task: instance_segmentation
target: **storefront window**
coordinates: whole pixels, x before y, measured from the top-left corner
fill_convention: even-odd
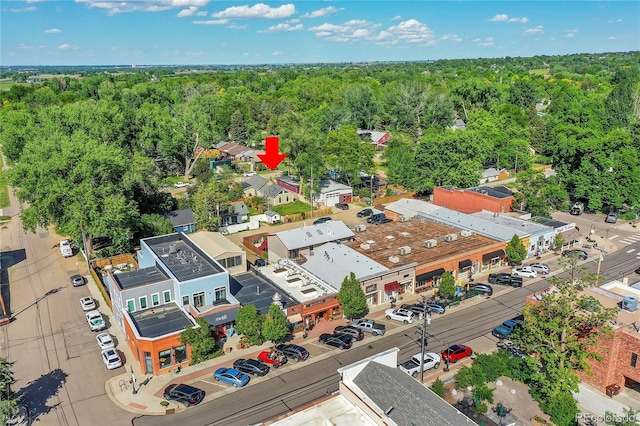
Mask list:
[[[193,303],[195,307],[200,307],[204,305],[205,297],[204,291],[199,293],[197,293],[193,294]]]
[[[186,346],[182,346],[173,348],[175,361],[177,365],[178,364],[181,363],[187,360],[187,353]]]
[[[221,300],[225,300],[226,298],[226,288],[224,287],[219,288],[215,289],[215,299],[216,301]]]
[[[161,369],[169,367],[173,364],[171,355],[171,351],[172,350],[169,349],[161,351],[158,353],[159,361],[159,365]]]

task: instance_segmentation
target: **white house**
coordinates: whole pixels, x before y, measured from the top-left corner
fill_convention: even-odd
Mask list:
[[[353,191],[351,187],[331,180],[321,180],[320,185],[320,194],[314,194],[314,201],[329,207],[331,207],[338,203],[352,203]]]

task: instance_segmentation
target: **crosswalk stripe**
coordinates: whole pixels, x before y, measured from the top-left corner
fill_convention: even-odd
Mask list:
[[[632,244],[635,242],[633,241],[627,241],[625,238],[624,240],[620,240],[619,242],[625,244]]]
[[[635,251],[637,249],[633,248],[625,252],[629,254]]]
[[[613,240],[619,237],[619,235],[615,235],[611,237],[610,236],[609,240]]]

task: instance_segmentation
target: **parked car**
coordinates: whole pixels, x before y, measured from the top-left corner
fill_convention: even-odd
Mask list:
[[[421,304],[404,304],[400,306],[400,309],[405,310],[411,311],[414,315],[416,319],[420,320],[424,318],[425,311],[426,312],[428,312],[428,309],[425,309],[425,306]]]
[[[390,308],[385,311],[385,318],[389,320],[393,319],[394,320],[403,322],[405,324],[414,323],[415,319],[413,312],[407,310]]]
[[[172,400],[182,402],[187,407],[199,404],[205,398],[205,391],[190,385],[182,384],[172,384],[164,389],[163,396],[165,400]]]
[[[537,277],[537,272],[535,271],[531,268],[527,266],[522,267],[518,268],[513,268],[511,272],[512,275],[524,277],[535,278]]]
[[[215,371],[213,376],[216,381],[221,381],[230,384],[235,387],[242,387],[246,385],[250,381],[250,377],[246,374],[234,368],[221,367]]]
[[[584,203],[580,201],[576,201],[572,206],[572,208],[570,210],[570,214],[575,215],[581,215],[584,211]]]
[[[262,258],[259,258],[255,260],[254,265],[256,267],[262,267],[267,266],[267,264],[266,260]]]
[[[566,250],[562,252],[562,256],[565,257],[570,257],[577,258],[580,260],[585,260],[588,258],[588,254],[583,250],[577,249],[572,249],[570,250]]]
[[[115,343],[113,340],[112,336],[108,333],[101,333],[96,336],[96,340],[102,351],[103,350],[109,349],[115,347]]]
[[[83,311],[89,311],[94,310],[96,309],[96,305],[94,299],[90,297],[84,297],[80,299],[80,301]]]
[[[617,223],[617,213],[614,212],[610,212],[607,216],[605,220],[606,223]]]
[[[238,359],[233,363],[233,368],[244,373],[249,374],[256,376],[265,376],[269,372],[270,368],[268,365],[258,360],[250,359]]]
[[[299,361],[303,361],[307,360],[309,356],[309,352],[303,347],[298,345],[292,344],[280,344],[276,346],[276,350],[281,352],[288,358],[294,359],[299,362]]]
[[[638,274],[640,274],[640,267],[639,267],[635,269],[635,273]]]
[[[515,320],[506,320],[499,326],[495,327],[492,331],[492,335],[500,339],[504,339],[509,338],[513,330],[521,323]]]
[[[367,220],[367,223],[373,223],[379,221],[383,219],[386,219],[386,215],[383,213],[377,213],[369,216]]]
[[[510,281],[510,285],[515,288],[522,287],[523,285],[523,278],[518,276],[511,276]]]
[[[349,349],[352,347],[354,338],[352,336],[345,334],[333,333],[335,334],[325,333],[319,336],[319,342],[325,344],[343,349]]]
[[[330,217],[321,217],[313,222],[313,225],[316,225],[331,221],[332,221],[332,218]]]
[[[264,363],[273,366],[274,369],[276,369],[283,365],[287,363],[288,361],[287,357],[282,353],[276,352],[278,351],[263,351],[259,353],[257,358]]]
[[[122,366],[122,362],[115,348],[110,348],[108,349],[102,350],[101,354],[103,361],[105,365],[108,370],[112,370],[118,368]]]
[[[339,326],[334,329],[334,333],[346,334],[349,335],[355,339],[355,340],[360,341],[364,339],[364,332],[356,327],[350,326]]]
[[[85,315],[88,323],[92,331],[99,331],[105,329],[106,325],[102,316],[100,312],[96,310],[94,310],[86,313]]]
[[[498,273],[496,274],[489,274],[488,278],[488,282],[491,284],[507,285],[511,285],[511,274],[507,273]]]
[[[465,345],[453,345],[446,349],[441,352],[441,356],[442,360],[446,360],[450,363],[455,363],[464,358],[469,357],[473,355],[473,350],[469,347]]]
[[[373,213],[372,209],[369,208],[365,208],[357,213],[357,217],[361,218],[371,216]]]
[[[244,177],[248,177],[255,176],[258,174],[254,171],[247,171],[243,173]]]
[[[84,277],[78,274],[73,274],[75,275],[70,276],[70,281],[73,287],[78,287],[84,285],[85,283]]]
[[[446,307],[445,306],[435,302],[432,302],[427,305],[428,309],[433,313],[444,314],[445,312]]]
[[[493,293],[493,289],[491,285],[487,284],[484,284],[480,283],[482,284],[477,284],[473,285],[470,287],[470,291],[473,290],[477,291],[479,293],[484,294],[490,297]]]
[[[420,374],[420,366],[422,360],[422,368],[424,372],[432,368],[437,369],[440,365],[441,357],[435,353],[431,352],[423,353],[419,353],[415,354],[410,360],[400,364],[398,367],[400,370],[405,372],[415,378]]]
[[[372,223],[376,225],[388,223],[393,222],[391,219],[385,217],[385,218],[380,219],[373,222]]]
[[[174,188],[178,189],[179,188],[184,188],[188,186],[188,183],[182,182],[181,181],[174,184]]]
[[[59,245],[60,251],[63,257],[67,258],[73,256],[73,250],[72,248],[69,240],[62,240]]]
[[[346,203],[337,203],[336,202],[335,207],[342,210],[349,210],[349,205]]]
[[[375,320],[366,318],[361,318],[359,319],[354,319],[351,324],[352,326],[357,328],[362,331],[370,333],[374,336],[383,336],[386,332],[386,325],[382,323],[376,323]]]
[[[538,273],[538,274],[542,274],[545,275],[550,273],[550,268],[548,264],[544,263],[540,263],[536,262],[529,265],[527,265],[530,269]]]

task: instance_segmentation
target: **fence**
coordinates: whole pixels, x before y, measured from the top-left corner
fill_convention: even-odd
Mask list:
[[[281,217],[284,223],[289,223],[303,220],[318,217],[327,216],[333,214],[333,208],[329,207],[315,210],[309,212],[293,214]]]

